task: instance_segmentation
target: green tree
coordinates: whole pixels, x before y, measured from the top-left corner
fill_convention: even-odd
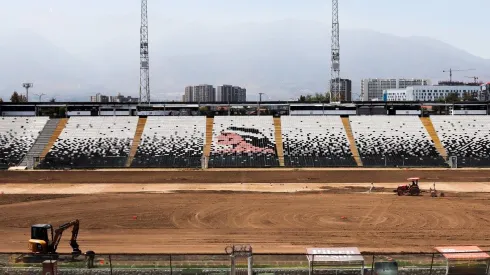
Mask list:
[[[64,107],[60,107],[58,113],[59,117],[66,117],[67,108],[63,106]]]
[[[10,101],[13,103],[18,103],[20,102],[20,98],[18,93],[16,92],[18,91],[14,91],[12,95],[11,96]]]
[[[451,103],[458,102],[461,100],[458,94],[456,93],[451,93],[447,95],[445,99],[445,102]]]
[[[463,95],[463,99],[461,100],[466,101],[475,101],[477,100],[473,94],[471,93],[464,93]]]
[[[54,97],[53,97],[48,101],[51,103],[55,103],[56,102],[56,98]]]
[[[25,103],[23,102],[28,102],[27,99],[27,97],[26,96],[21,94],[20,96],[19,94],[19,102]]]
[[[329,97],[328,94],[315,93],[314,95],[309,94],[305,95],[301,95],[298,100],[300,102],[324,102],[329,101]]]

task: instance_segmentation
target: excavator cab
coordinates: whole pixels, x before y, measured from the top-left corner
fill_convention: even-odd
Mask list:
[[[29,241],[29,248],[30,252],[35,253],[51,253],[49,247],[52,242],[53,238],[53,229],[52,225],[48,224],[36,224],[31,226],[31,237]]]
[[[61,225],[55,230],[52,225],[48,224],[37,224],[31,226],[31,238],[29,241],[29,249],[31,253],[42,254],[55,254],[57,250],[59,244],[64,231],[72,227],[73,227],[71,238],[69,243],[73,250],[72,255],[80,255],[81,253],[77,240],[79,228],[79,220],[75,220]]]

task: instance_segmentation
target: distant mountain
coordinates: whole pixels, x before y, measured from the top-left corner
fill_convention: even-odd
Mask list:
[[[248,87],[249,99],[255,100],[258,92],[265,92],[272,100],[285,99],[298,96],[302,91],[323,92],[328,85],[329,73],[330,30],[328,25],[311,21],[284,20],[268,23],[255,23],[216,27],[212,28],[197,24],[181,25],[170,25],[160,32],[152,28],[150,53],[151,59],[151,86],[154,99],[178,99],[186,85],[204,83],[215,84],[234,84]],[[27,80],[35,82],[35,92],[63,94],[68,98],[86,100],[88,96],[99,92],[111,94],[121,93],[135,96],[138,90],[139,76],[138,63],[138,37],[133,34],[116,38],[105,46],[86,54],[75,56],[55,46],[35,34],[23,32],[6,38],[0,36],[0,96],[6,99],[14,88],[20,90],[20,83]],[[367,30],[341,30],[341,64],[342,76],[354,80],[354,94],[359,93],[360,78],[393,77],[424,77],[436,80],[449,78],[443,69],[476,69],[472,72],[455,74],[453,78],[463,80],[467,74],[485,76],[490,75],[490,60],[483,59],[439,41],[424,37],[400,37]]]

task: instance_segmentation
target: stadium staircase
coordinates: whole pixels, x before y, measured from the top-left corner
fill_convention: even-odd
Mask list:
[[[214,118],[210,117],[209,116],[206,120],[206,138],[205,142],[204,155],[206,159],[209,159],[212,141],[213,136],[213,132]]]
[[[130,167],[133,159],[136,154],[138,148],[140,144],[142,135],[147,121],[147,118],[139,118],[134,137],[132,143],[132,145],[130,153],[126,163],[126,167]]]
[[[48,142],[45,146],[44,149],[41,154],[40,157],[43,158],[47,155],[50,150],[60,135],[65,128],[66,125],[68,121],[68,118],[65,118],[61,119],[57,119],[58,122],[55,129],[52,133]]]
[[[363,166],[363,165],[354,137],[349,119],[349,117],[342,117],[342,123],[343,123],[346,134],[349,141],[350,147],[351,152],[356,162],[359,167]]]
[[[282,167],[284,167],[284,154],[282,138],[281,122],[281,118],[279,117],[274,117],[275,137],[276,146],[276,150],[278,155],[279,161],[279,165]]]
[[[44,149],[48,143],[53,133],[56,129],[60,119],[49,119],[40,133],[37,139],[24,158],[18,166],[27,167],[28,169],[32,169],[34,165],[34,158],[40,157]]]
[[[441,156],[445,160],[447,160],[447,152],[438,136],[430,117],[421,117],[420,119],[422,123],[427,131],[433,142],[435,147]]]

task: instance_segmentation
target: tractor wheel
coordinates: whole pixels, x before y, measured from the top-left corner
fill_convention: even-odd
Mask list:
[[[403,196],[404,194],[403,190],[402,189],[398,189],[397,191],[397,195],[399,196]]]
[[[409,191],[410,195],[413,196],[419,196],[420,194],[420,189],[418,188],[411,188]]]

